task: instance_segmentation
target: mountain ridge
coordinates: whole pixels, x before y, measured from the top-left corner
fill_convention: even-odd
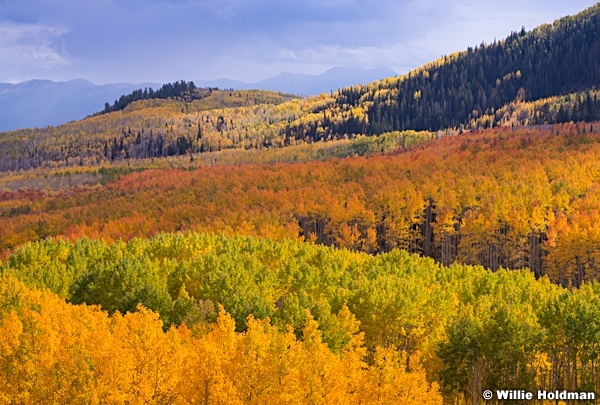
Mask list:
[[[320,74],[314,75],[309,74],[284,72],[257,82],[246,82],[222,78],[211,80],[201,80],[195,81],[196,84],[206,87],[217,87],[223,89],[233,88],[238,90],[259,89],[264,90],[279,91],[304,96],[330,92],[345,87],[362,83],[367,83],[389,77],[399,75],[394,70],[383,68],[364,69],[335,66]]]
[[[121,96],[139,89],[149,88],[158,89],[162,85],[155,83],[112,83],[97,85],[83,77],[66,81],[55,81],[43,79],[32,79],[17,84],[7,83],[0,83],[0,132],[4,132],[27,128],[42,128],[50,125],[54,126],[81,119],[102,110],[105,103],[111,103]],[[388,69],[359,69],[335,67],[319,75],[282,73],[276,76],[254,83],[225,79],[195,81],[199,86],[242,90],[255,89],[277,91],[287,93],[307,95],[333,91],[348,85],[380,79],[396,72]]]

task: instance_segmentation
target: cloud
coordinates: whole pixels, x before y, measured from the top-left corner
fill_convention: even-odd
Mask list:
[[[93,0],[0,0],[0,59],[0,82],[18,74],[30,78],[64,79],[82,77],[101,83],[119,81],[138,82],[142,81],[163,82],[181,79],[192,80],[226,77],[249,81],[256,81],[282,71],[316,73],[337,65],[353,67],[386,67],[403,72],[446,54],[507,36],[524,25],[528,29],[592,5],[594,0],[506,0],[499,9],[497,1],[485,0],[339,0]]]
[[[39,24],[21,24],[10,22],[0,22],[0,53],[5,61],[7,60],[18,61],[21,63],[32,63],[46,68],[50,68],[67,65],[69,62],[69,56],[65,50],[62,40],[63,36],[70,31],[62,26],[51,26]]]

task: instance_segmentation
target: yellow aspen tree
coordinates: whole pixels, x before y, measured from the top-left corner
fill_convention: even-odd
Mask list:
[[[163,324],[158,314],[139,306],[136,312],[127,314],[118,322],[114,331],[115,336],[122,340],[125,348],[125,352],[133,362],[133,367],[130,371],[131,385],[128,395],[130,403],[172,403],[176,395],[176,387],[181,370],[182,356],[181,344],[178,332],[173,328],[163,333]]]
[[[186,354],[183,362],[183,366],[178,385],[177,391],[187,404],[241,404],[242,402],[238,397],[235,387],[226,371],[233,360],[237,342],[239,337],[235,332],[235,320],[220,307],[216,324],[211,326],[211,331],[199,337],[194,337],[192,332],[183,325],[179,329]]]
[[[382,404],[431,405],[442,405],[442,400],[437,383],[429,384],[426,379],[425,371],[418,366],[418,356],[414,356],[409,366],[412,370],[408,372],[406,355],[392,348],[384,348],[378,347],[374,355],[373,363],[366,372],[361,382],[360,399],[360,404]]]
[[[307,323],[303,330],[303,344],[306,358],[301,369],[301,374],[300,378],[303,385],[304,395],[305,402],[311,404],[338,404],[342,405],[351,403],[351,396],[348,390],[348,386],[344,372],[344,366],[340,359],[328,349],[326,344],[322,340],[321,333],[318,328],[318,323],[307,313]]]

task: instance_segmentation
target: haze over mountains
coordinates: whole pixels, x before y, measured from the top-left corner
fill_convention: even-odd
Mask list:
[[[63,124],[69,121],[82,119],[91,114],[100,110],[105,102],[113,100],[123,94],[145,86],[157,86],[151,83],[133,84],[123,83],[98,85],[83,79],[76,79],[64,82],[55,82],[47,80],[31,80],[17,84],[0,83],[0,131],[8,131],[21,128],[40,127]]]
[[[233,88],[241,90],[256,89],[278,91],[299,95],[316,95],[325,92],[334,91],[342,87],[359,84],[364,84],[385,78],[398,75],[398,73],[390,69],[381,68],[377,69],[363,69],[343,67],[334,67],[319,75],[312,75],[296,73],[296,74],[286,72],[254,83],[249,83],[227,79],[221,79],[206,81],[196,81],[194,84],[205,87],[217,87],[223,89]]]
[[[124,83],[97,85],[82,78],[63,82],[55,82],[47,80],[31,80],[17,84],[0,83],[0,132],[23,128],[44,127],[51,125],[58,125],[74,120],[78,120],[101,110],[106,102],[111,103],[120,96],[145,87],[157,89],[162,84],[152,83],[140,83],[136,84]],[[255,83],[248,83],[229,79],[201,80],[194,82],[199,86],[227,89],[232,88],[241,90],[250,89],[263,89],[301,95],[312,95],[359,83],[367,83],[387,77],[398,75],[395,71],[388,69],[360,69],[335,67],[319,75],[315,75],[284,73]]]

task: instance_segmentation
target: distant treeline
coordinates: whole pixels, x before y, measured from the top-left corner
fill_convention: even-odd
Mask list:
[[[201,153],[235,149],[264,149],[355,138],[360,135],[374,136],[392,132],[409,130],[434,132],[444,130],[454,133],[464,130],[517,125],[539,125],[571,122],[591,122],[600,120],[600,101],[598,96],[600,49],[599,39],[600,19],[599,4],[576,16],[563,18],[552,25],[544,25],[530,32],[523,30],[513,33],[505,40],[445,57],[402,76],[385,79],[366,85],[352,86],[327,94],[300,100],[284,94],[264,91],[223,91],[199,88],[192,82],[181,81],[164,85],[160,90],[140,89],[105,106],[105,113],[130,107],[122,114],[105,114],[57,127],[16,131],[0,139],[0,171],[25,170],[42,166],[91,166],[122,160],[188,155],[191,160]]]
[[[164,84],[159,90],[154,90],[149,88],[134,90],[131,94],[123,95],[111,105],[107,102],[102,113],[107,113],[122,110],[132,103],[139,100],[178,98],[187,101],[191,101],[202,98],[211,92],[212,88],[205,89],[196,87],[193,81],[187,82],[182,80],[178,82]]]

